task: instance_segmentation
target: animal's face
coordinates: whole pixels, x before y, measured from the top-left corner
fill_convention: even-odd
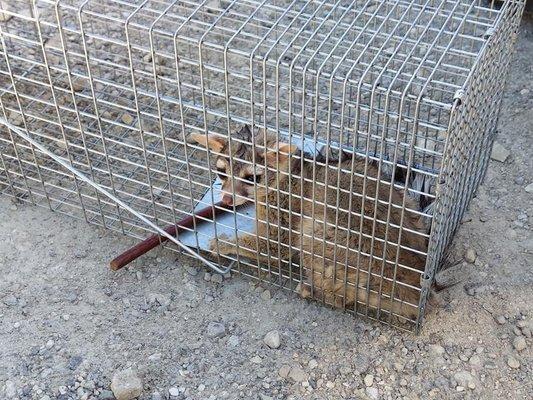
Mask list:
[[[257,197],[265,196],[266,187],[275,188],[283,174],[279,174],[280,171],[286,171],[288,167],[288,154],[296,151],[296,146],[278,142],[276,136],[268,134],[265,141],[265,136],[260,133],[256,139],[247,125],[232,136],[231,147],[231,155],[230,153],[229,144],[226,138],[216,135],[195,134],[191,137],[198,143],[209,148],[218,155],[216,162],[217,174],[222,182],[223,202],[228,205],[239,205],[251,201],[255,201]],[[255,152],[252,143],[255,143]]]

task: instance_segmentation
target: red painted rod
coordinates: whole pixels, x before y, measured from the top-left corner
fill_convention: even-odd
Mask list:
[[[115,271],[120,269],[159,245],[160,244],[168,240],[168,238],[157,234],[155,234],[127,250],[118,256],[110,262],[110,268]],[[195,219],[198,224],[203,220],[197,218],[213,219],[216,215],[233,206],[218,202],[213,206],[209,206],[192,215],[188,216],[180,221],[175,225],[168,226],[164,229],[169,235],[174,236],[178,233],[183,232],[184,228],[193,228]]]

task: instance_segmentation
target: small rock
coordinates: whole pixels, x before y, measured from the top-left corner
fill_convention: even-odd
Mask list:
[[[533,183],[531,183],[527,185],[524,189],[527,193],[533,193]]]
[[[262,362],[262,358],[257,355],[253,357],[249,360],[253,363],[256,364],[260,364]]]
[[[468,387],[471,382],[474,382],[474,379],[472,375],[467,371],[460,371],[456,373],[453,376],[458,386],[464,387]]]
[[[469,364],[473,366],[477,366],[481,365],[482,361],[480,357],[476,354],[469,358]]]
[[[526,349],[527,345],[525,338],[522,336],[517,336],[513,341],[513,346],[517,351],[521,351],[525,349]]]
[[[197,276],[199,272],[199,268],[194,267],[190,266],[187,266],[186,270],[189,275],[193,276]]]
[[[520,366],[520,362],[515,358],[513,356],[509,356],[507,360],[507,363],[510,368],[514,369],[518,369]]]
[[[72,87],[75,92],[80,92],[84,90],[85,86],[85,85],[83,80],[74,80],[72,83]]]
[[[373,387],[367,387],[365,390],[365,391],[367,395],[370,399],[375,400],[379,399],[379,391],[377,388]]]
[[[206,386],[204,384],[200,384],[197,389],[199,392],[203,392],[205,390]]]
[[[15,306],[19,303],[18,302],[17,298],[13,295],[9,295],[3,298],[3,303],[8,306]]]
[[[266,290],[262,292],[261,297],[264,300],[270,300],[271,298],[271,294],[269,290]]]
[[[239,337],[235,335],[231,335],[228,339],[227,344],[232,347],[237,347],[240,343],[240,339]]]
[[[70,357],[68,362],[68,366],[71,370],[75,370],[83,361],[82,357],[78,356],[73,356],[71,357]]]
[[[520,94],[524,96],[528,94],[529,94],[529,89],[525,88],[521,90],[520,89]]]
[[[265,336],[263,340],[264,342],[269,348],[274,349],[278,349],[280,346],[280,336],[278,331],[277,330],[273,330],[273,331],[268,332]]]
[[[308,380],[308,376],[306,372],[299,366],[291,367],[288,377],[296,382],[303,382]]]
[[[121,117],[122,122],[127,125],[132,125],[132,124],[134,121],[134,117],[128,113],[123,113]]]
[[[99,395],[98,398],[100,400],[114,400],[115,398],[115,397],[112,391],[108,390],[102,390]]]
[[[491,159],[500,162],[505,162],[505,161],[510,154],[511,153],[500,144],[496,142],[495,141],[491,154]]]
[[[9,21],[12,17],[13,16],[3,12],[0,12],[0,22],[5,22]]]
[[[163,396],[157,391],[156,391],[152,393],[151,400],[163,400]]]
[[[8,380],[5,383],[5,394],[7,397],[8,398],[13,398],[17,396],[17,392],[15,384],[12,381]]]
[[[287,378],[289,375],[291,369],[289,365],[283,365],[278,371],[278,375],[283,378]]]
[[[472,264],[476,261],[477,255],[476,251],[474,249],[470,248],[466,250],[465,255],[464,257],[467,262]]]
[[[523,328],[527,326],[527,322],[524,320],[519,320],[518,322],[517,320],[516,326],[519,328]]]
[[[444,354],[445,350],[444,347],[441,346],[437,344],[433,344],[429,346],[429,353],[435,356],[439,356],[443,354]]]
[[[112,378],[111,385],[111,389],[113,393],[117,400],[130,400],[140,396],[142,392],[143,387],[142,382],[136,372],[130,369],[126,369],[128,370],[119,371],[114,374]]]
[[[311,359],[308,363],[308,367],[311,369],[315,369],[318,365],[318,363],[315,359]]]
[[[213,274],[211,277],[210,281],[215,283],[219,284],[223,282],[223,276],[220,274]]]
[[[371,387],[373,385],[374,381],[374,376],[371,374],[367,374],[364,378],[363,380],[365,384],[367,387]]]
[[[207,332],[207,336],[213,338],[223,337],[226,333],[226,330],[224,324],[217,322],[213,322],[208,323]]]
[[[503,325],[507,322],[505,316],[501,315],[500,315],[496,317],[496,322],[501,325]]]
[[[173,387],[169,389],[169,395],[172,397],[178,397],[180,396],[180,392],[179,388]]]
[[[204,280],[208,282],[211,280],[211,274],[209,272],[205,272],[204,276]]]
[[[12,111],[9,115],[9,122],[16,126],[22,126],[24,122],[22,115],[17,112]]]

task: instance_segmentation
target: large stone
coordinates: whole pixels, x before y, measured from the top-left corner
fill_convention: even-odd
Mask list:
[[[303,382],[308,380],[308,376],[306,372],[300,367],[299,366],[295,366],[291,368],[289,373],[288,376],[290,378],[296,382]]]
[[[222,323],[216,322],[210,322],[207,328],[207,336],[213,338],[217,338],[222,337],[226,334],[226,330],[224,325]]]
[[[510,152],[500,144],[496,142],[495,141],[491,154],[491,159],[500,162],[505,162],[505,161],[510,154]]]
[[[139,397],[142,393],[143,386],[142,381],[135,371],[128,369],[127,370],[119,371],[115,373],[112,379],[111,385],[111,389],[113,393],[117,400],[130,400]]]
[[[268,332],[265,336],[263,340],[264,342],[269,348],[274,349],[278,349],[280,346],[280,336],[278,331],[277,330],[273,330],[273,331]]]
[[[517,351],[521,351],[527,348],[527,343],[524,337],[520,336],[517,336],[513,341],[513,346]]]

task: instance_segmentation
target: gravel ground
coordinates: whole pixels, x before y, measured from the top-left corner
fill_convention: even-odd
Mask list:
[[[424,399],[428,398],[529,399],[533,390],[532,332],[533,328],[533,239],[531,234],[533,166],[533,18],[526,17],[523,24],[500,119],[498,142],[511,153],[504,162],[492,161],[486,179],[458,231],[451,253],[451,268],[446,273],[462,280],[443,294],[445,305],[429,314],[419,337],[303,301],[295,295],[252,284],[239,276],[228,279],[212,278],[196,261],[160,250],[152,252],[121,272],[112,272],[106,267],[110,258],[135,242],[42,209],[14,204],[7,198],[0,198],[0,301],[0,399],[113,399],[113,392],[140,394],[140,399],[364,399]]]

